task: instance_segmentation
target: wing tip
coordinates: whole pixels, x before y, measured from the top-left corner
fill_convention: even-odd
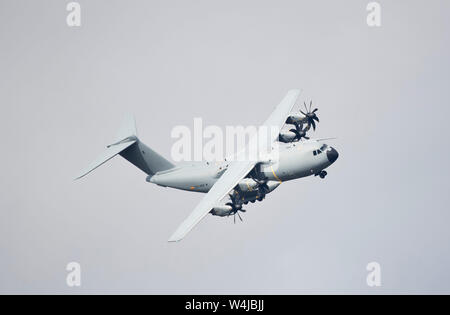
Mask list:
[[[180,229],[179,229],[173,233],[168,240],[168,242],[172,242],[172,243],[181,241],[186,235],[190,230],[190,229],[186,232],[180,232]]]
[[[84,172],[78,174],[77,176],[73,178],[73,181],[76,181],[82,178],[88,174],[89,173],[91,172],[82,171]]]
[[[80,179],[86,175],[87,174],[83,174],[81,175],[77,175],[77,176],[72,178],[73,181],[76,181]]]
[[[174,236],[171,236],[168,240],[169,243],[176,243],[182,240],[183,238],[184,237],[179,237],[172,235]]]
[[[73,178],[73,181],[76,181],[82,178],[90,173],[95,169],[98,167],[97,165],[97,167],[88,171],[84,170],[86,171],[83,171],[77,175],[77,176]]]

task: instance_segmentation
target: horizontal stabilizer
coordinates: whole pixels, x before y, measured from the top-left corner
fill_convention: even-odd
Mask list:
[[[107,149],[93,162],[75,178],[75,180],[80,178],[86,175],[118,154],[135,143],[137,140],[137,138],[133,138],[135,139],[125,142],[121,142],[107,147]]]
[[[137,134],[135,120],[132,115],[127,115],[124,120],[112,143],[108,145],[106,149],[101,156],[96,159],[90,166],[81,172],[79,176],[74,179],[78,179],[86,175],[118,154],[140,169],[148,175],[153,175],[158,172],[175,167],[172,163],[147,146],[137,138]]]

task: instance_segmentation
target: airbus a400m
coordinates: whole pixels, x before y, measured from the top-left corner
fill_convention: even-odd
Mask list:
[[[213,215],[225,217],[232,216],[236,222],[236,214],[242,222],[240,212],[247,211],[242,207],[250,202],[261,201],[271,192],[275,190],[282,182],[309,176],[318,176],[323,179],[328,173],[324,170],[338,159],[338,152],[332,147],[324,143],[322,139],[310,139],[307,134],[311,129],[315,130],[319,119],[316,114],[318,108],[312,109],[312,102],[304,105],[300,112],[290,113],[299,96],[299,90],[291,90],[274,110],[262,126],[277,131],[266,135],[264,139],[250,139],[248,147],[252,146],[252,141],[258,141],[257,152],[271,152],[274,143],[278,142],[276,159],[269,159],[260,157],[253,159],[236,159],[215,163],[198,162],[187,165],[177,165],[171,162],[144,144],[137,136],[134,118],[128,117],[120,129],[114,142],[107,146],[103,154],[99,157],[76,178],[81,178],[118,154],[147,174],[146,180],[157,185],[190,191],[207,193],[186,219],[170,237],[168,241],[179,241],[185,237],[187,233],[209,213]]]

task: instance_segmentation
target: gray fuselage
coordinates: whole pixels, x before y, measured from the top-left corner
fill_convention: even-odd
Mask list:
[[[282,182],[312,175],[318,175],[321,171],[329,166],[337,159],[338,155],[337,151],[333,148],[317,141],[313,140],[303,141],[280,145],[278,160],[260,164],[259,173],[270,183],[276,183],[276,185],[272,184],[273,190]],[[197,162],[187,163],[165,171],[159,172],[152,176],[147,176],[147,181],[161,186],[204,193],[208,192],[217,180],[226,170],[228,166],[228,161],[221,161],[219,162]],[[255,195],[250,187],[246,193],[252,196]]]

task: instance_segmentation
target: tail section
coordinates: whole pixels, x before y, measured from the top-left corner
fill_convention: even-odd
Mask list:
[[[106,150],[74,179],[78,179],[86,175],[118,154],[140,169],[148,175],[152,175],[159,171],[167,170],[174,167],[174,165],[163,157],[140,141],[137,136],[135,121],[133,116],[127,116],[117,134],[114,142],[107,146]]]
[[[126,159],[144,172],[149,175],[153,175],[157,172],[170,169],[175,167],[172,163],[147,146],[141,141],[137,140],[137,142],[120,152],[121,156]]]

